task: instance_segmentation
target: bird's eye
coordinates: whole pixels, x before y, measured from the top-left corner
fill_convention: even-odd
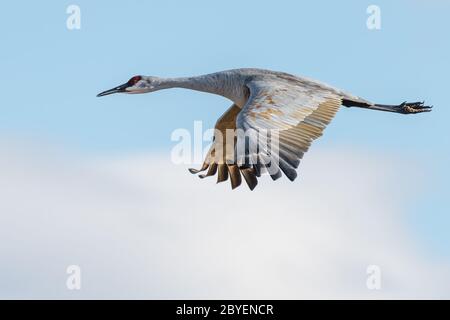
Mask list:
[[[133,85],[135,84],[143,78],[140,76],[135,76],[131,78],[128,82],[128,84]]]

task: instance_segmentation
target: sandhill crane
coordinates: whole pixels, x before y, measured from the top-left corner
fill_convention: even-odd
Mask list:
[[[193,174],[208,170],[201,178],[218,174],[217,182],[225,181],[230,177],[232,189],[241,184],[241,173],[251,190],[255,189],[262,172],[268,172],[274,181],[282,176],[282,171],[292,182],[297,176],[296,170],[301,159],[315,139],[321,136],[324,129],[332,119],[341,105],[348,107],[355,107],[406,114],[412,114],[431,111],[431,107],[425,106],[423,102],[403,103],[396,105],[384,105],[372,103],[366,100],[319,82],[285,73],[267,70],[246,68],[230,70],[193,77],[171,78],[162,78],[150,76],[134,76],[126,83],[96,95],[103,96],[115,93],[126,93],[130,94],[145,93],[170,88],[184,88],[221,95],[231,100],[233,104],[217,121],[212,145],[200,170],[190,169]],[[259,132],[263,131],[277,131],[277,146],[271,149],[262,145],[262,141],[268,142],[270,138],[259,140]],[[245,161],[237,161],[235,149],[243,139],[258,147],[252,149],[245,145]],[[241,129],[246,133],[244,137],[236,135],[232,138],[224,138],[225,131]]]

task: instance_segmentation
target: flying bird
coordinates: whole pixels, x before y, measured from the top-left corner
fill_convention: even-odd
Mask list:
[[[281,72],[259,69],[244,68],[224,71],[194,77],[164,78],[136,75],[127,82],[112,89],[99,93],[98,97],[116,93],[140,94],[170,88],[183,88],[216,94],[227,98],[233,102],[230,108],[217,120],[212,144],[200,170],[188,169],[194,174],[206,171],[206,174],[199,174],[200,179],[217,174],[217,183],[230,179],[233,190],[240,185],[243,177],[251,190],[255,189],[262,172],[267,172],[273,180],[280,178],[283,172],[292,182],[297,176],[296,170],[303,156],[308,150],[312,142],[322,135],[324,129],[329,124],[341,105],[348,107],[354,107],[405,114],[413,114],[431,111],[432,106],[425,106],[423,102],[406,102],[396,105],[377,104],[317,81]],[[242,130],[245,134],[231,137],[226,133],[230,131]],[[237,148],[244,144],[244,152],[239,162]],[[270,133],[263,136],[261,132]]]

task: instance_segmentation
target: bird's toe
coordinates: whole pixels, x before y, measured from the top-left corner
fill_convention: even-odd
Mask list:
[[[403,112],[408,114],[425,112],[429,112],[432,110],[432,106],[426,106],[424,103],[424,101],[420,102],[413,102],[407,103],[409,102],[404,102],[398,106],[403,110]]]

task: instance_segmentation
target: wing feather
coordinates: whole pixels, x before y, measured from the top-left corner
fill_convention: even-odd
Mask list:
[[[297,169],[303,156],[308,150],[315,139],[319,138],[338,110],[342,101],[341,95],[326,86],[321,86],[316,83],[300,79],[267,76],[249,81],[247,85],[250,95],[242,110],[235,103],[218,120],[215,127],[216,131],[212,145],[200,170],[190,169],[192,173],[208,170],[206,174],[198,175],[202,178],[217,174],[217,182],[227,181],[229,176],[233,190],[240,185],[243,177],[250,189],[254,189],[262,172],[268,172],[272,179],[276,180],[281,177],[283,172],[292,182],[297,176]],[[226,136],[226,129],[240,129],[244,131],[244,137],[237,134],[231,138]],[[238,154],[239,145],[245,146],[243,155]]]
[[[269,147],[267,143],[261,148],[261,141],[268,141],[263,139],[258,141],[254,138],[257,134],[246,134],[254,140],[249,143],[258,143],[260,147],[258,157],[264,160],[266,164],[270,162],[275,163],[277,168],[271,168],[270,176],[278,180],[282,171],[290,180],[294,180],[297,176],[295,169],[299,166],[300,161],[309,148],[312,142],[323,134],[323,130],[329,124],[341,105],[342,98],[332,90],[315,86],[313,91],[307,84],[302,85],[288,83],[286,80],[257,80],[249,83],[250,96],[247,103],[237,117],[237,128],[241,128],[246,131],[277,131],[278,144]]]

